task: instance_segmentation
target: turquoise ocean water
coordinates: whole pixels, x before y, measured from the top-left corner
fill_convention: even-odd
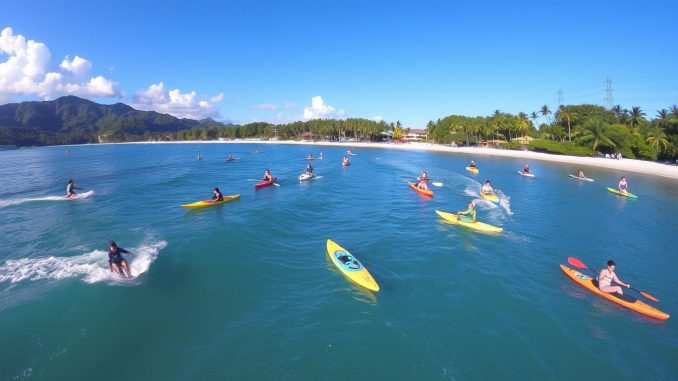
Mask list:
[[[516,175],[523,163],[516,159],[475,156],[481,173],[476,176],[463,170],[471,156],[358,148],[349,168],[340,167],[343,148],[271,145],[119,145],[60,148],[42,148],[0,152],[0,379],[6,380],[347,380],[506,380],[639,379],[665,380],[678,379],[678,316],[662,322],[645,317],[596,296],[567,279],[558,266],[572,255],[599,270],[609,258],[615,259],[621,279],[662,299],[656,306],[672,315],[678,314],[677,241],[678,181],[594,168],[583,168],[594,183],[583,183],[565,176],[578,170],[577,166],[539,162],[530,163],[536,179]],[[361,259],[382,288],[374,294],[348,282],[329,261],[324,246],[329,237]],[[500,236],[485,235],[441,222],[433,210],[458,211],[471,199],[478,200],[479,220],[505,228]],[[137,278],[126,282],[108,273],[105,249],[109,238],[138,255],[130,259]],[[431,200],[421,197],[405,184],[423,170],[444,184]],[[204,210],[185,210],[178,205],[210,197],[214,185],[226,195],[241,194],[242,199]],[[69,202],[49,198],[63,194],[69,177],[84,191],[94,190],[93,197]],[[305,155],[322,151],[326,159],[313,162],[319,178],[302,184],[296,179],[306,165]],[[503,199],[500,207],[478,199],[480,182],[489,178]],[[624,174],[638,200],[623,199],[604,190]],[[255,191],[253,185],[268,166],[281,184]],[[230,151],[241,159],[234,162],[223,161]]]

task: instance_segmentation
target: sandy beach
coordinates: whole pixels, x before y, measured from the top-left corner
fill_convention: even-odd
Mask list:
[[[218,141],[194,141],[160,142],[114,143],[112,144],[275,144],[304,145],[321,147],[326,146],[335,146],[376,149],[388,149],[411,150],[438,152],[443,152],[473,156],[477,160],[477,156],[495,156],[555,162],[566,163],[585,166],[597,167],[658,176],[667,178],[678,179],[678,166],[667,165],[661,163],[630,159],[624,159],[618,160],[606,158],[583,157],[542,153],[537,152],[473,147],[454,147],[443,145],[427,143],[403,143],[397,144],[373,142],[338,142],[320,141],[316,142],[298,141],[237,140]]]

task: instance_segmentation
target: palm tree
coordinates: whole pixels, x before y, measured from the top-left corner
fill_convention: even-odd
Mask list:
[[[565,106],[561,105],[558,112],[557,113],[557,118],[563,121],[567,121],[568,131],[568,139],[571,143],[571,121],[575,118],[575,114],[569,111]]]
[[[652,146],[654,146],[656,151],[659,151],[659,146],[662,146],[665,150],[669,144],[667,136],[661,127],[656,126],[648,131],[647,135],[646,142]]]
[[[657,118],[660,126],[665,127],[668,122],[669,117],[669,113],[667,109],[662,109],[657,111]]]
[[[621,122],[622,115],[624,112],[624,111],[621,106],[622,105],[616,105],[612,107],[611,110],[615,115],[617,118],[617,120]]]
[[[607,125],[598,118],[594,118],[589,121],[584,127],[585,129],[579,141],[586,142],[593,142],[593,149],[595,150],[601,143],[608,146],[615,147],[615,145],[606,134],[607,130]]]
[[[495,110],[492,116],[493,117],[495,118],[500,116],[501,114],[500,110]]]
[[[526,132],[529,128],[529,123],[528,118],[526,114],[522,112],[521,111],[518,115],[517,123],[516,124],[516,128],[518,131],[523,133],[523,137],[524,137]]]
[[[548,106],[547,105],[543,105],[545,106],[542,106],[540,111],[543,116],[546,117],[549,123],[549,125],[551,124],[551,120],[549,116],[551,114],[552,114]]]
[[[636,127],[646,120],[643,118],[646,114],[642,111],[640,107],[634,106],[631,111],[629,120],[631,127],[632,128]]]
[[[671,113],[673,118],[678,118],[678,105],[675,104],[671,106],[670,107],[669,109]]]
[[[404,136],[404,131],[403,131],[401,123],[398,121],[397,121],[392,134],[392,139],[397,141],[401,140]]]
[[[536,122],[538,118],[538,113],[533,111],[530,115],[530,118],[534,124],[535,129],[538,129],[538,125],[536,125]]]

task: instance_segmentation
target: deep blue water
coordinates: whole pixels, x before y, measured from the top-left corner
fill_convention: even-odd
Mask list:
[[[566,177],[579,167],[532,161],[534,180],[516,175],[523,163],[516,159],[475,156],[481,173],[475,176],[463,170],[472,156],[359,148],[349,168],[341,168],[342,148],[271,145],[176,145],[114,145],[70,147],[70,155],[56,147],[0,152],[0,379],[186,380],[191,379],[315,380],[378,379],[403,380],[571,379],[662,380],[678,379],[678,329],[674,317],[662,323],[613,304],[575,285],[558,268],[571,255],[599,270],[610,257],[616,261],[621,279],[662,299],[656,306],[672,315],[678,313],[677,241],[678,189],[676,181],[594,168],[583,168],[595,182],[586,184]],[[329,237],[359,257],[382,288],[376,294],[348,282],[328,259],[324,244]],[[478,220],[505,228],[501,235],[488,235],[443,223],[433,211],[462,211],[470,199],[478,200]],[[137,278],[126,282],[108,272],[105,250],[109,238],[138,254],[130,259]],[[178,205],[208,198],[216,185],[227,195],[240,193],[242,199],[204,210],[185,210]],[[442,184],[432,200],[419,196],[405,184],[423,170]],[[84,191],[94,190],[93,197],[75,201],[30,200],[62,195],[69,177]],[[480,182],[489,178],[503,199],[501,207],[477,199]],[[322,151],[326,159],[313,161],[318,178],[302,184],[297,179],[309,154]],[[623,199],[604,190],[624,174],[638,200]],[[252,179],[260,179],[269,167],[281,185],[254,191]],[[223,158],[232,151],[240,160],[226,163]]]

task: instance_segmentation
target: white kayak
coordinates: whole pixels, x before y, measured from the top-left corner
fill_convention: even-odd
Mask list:
[[[525,173],[521,171],[517,171],[517,173],[523,176],[530,177],[535,177],[535,175],[531,173]]]
[[[309,180],[315,176],[314,174],[310,174],[305,172],[299,176],[299,180],[302,181],[304,181]]]

